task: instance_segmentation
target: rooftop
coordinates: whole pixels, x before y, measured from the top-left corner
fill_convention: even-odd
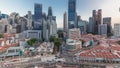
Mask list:
[[[92,58],[96,58],[109,59],[115,59],[120,58],[120,45],[114,44],[109,44],[111,45],[107,44],[101,44],[89,50],[84,51],[80,53],[80,57],[85,57]]]

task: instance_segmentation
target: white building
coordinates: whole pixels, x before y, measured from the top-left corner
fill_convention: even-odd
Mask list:
[[[120,23],[116,23],[115,25],[114,23],[114,36],[120,36]]]
[[[23,31],[20,35],[20,39],[23,39],[21,40],[28,38],[35,38],[39,40],[40,42],[42,38],[41,39],[41,35],[42,35],[40,30],[26,30],[28,31]]]
[[[75,28],[73,29],[69,29],[69,39],[79,40],[81,36],[80,31],[80,29],[79,28]]]
[[[49,39],[48,29],[46,28],[48,28],[47,25],[47,21],[44,19],[42,19],[43,25],[43,37],[47,42]]]
[[[7,23],[9,23],[7,19],[1,19],[0,22],[0,33],[5,33],[7,30],[7,25],[10,25]]]
[[[52,20],[53,21],[48,20],[50,28],[50,36],[56,36],[57,34],[57,26],[56,21]]]
[[[43,43],[39,45],[41,46],[37,47],[38,52],[41,54],[49,53],[53,53],[54,43],[46,42]]]
[[[20,18],[19,14],[15,12],[14,12],[10,14],[9,18],[10,20],[10,24],[13,25],[18,23],[18,19]]]
[[[66,42],[67,50],[71,51],[82,48],[82,44],[81,41],[74,40],[70,39],[67,39]]]
[[[99,35],[107,35],[107,24],[103,24],[98,26],[98,31]]]

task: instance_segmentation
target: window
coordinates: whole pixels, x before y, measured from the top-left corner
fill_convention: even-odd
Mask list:
[[[8,53],[12,53],[16,51],[14,50],[8,50]]]

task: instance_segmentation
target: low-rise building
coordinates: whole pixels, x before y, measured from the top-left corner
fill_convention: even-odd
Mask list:
[[[82,44],[81,41],[71,39],[67,39],[66,44],[67,50],[69,51],[73,51],[77,49],[81,49],[82,48]]]
[[[104,44],[106,43],[102,44],[101,44],[97,46],[92,48],[92,49],[80,52],[78,56],[77,55],[78,62],[85,62],[98,63],[120,63],[120,46],[116,44],[111,44],[113,43],[107,44],[108,43]]]
[[[3,38],[0,38],[0,47],[4,48],[2,49],[14,46],[18,46],[19,44],[19,39],[18,39],[16,34],[3,34]]]
[[[45,55],[45,54],[49,54],[53,53],[54,44],[49,42],[45,42],[41,44],[40,45],[37,49],[39,53]]]
[[[27,31],[23,31],[20,35],[20,39],[23,40],[27,38],[35,38],[40,41],[41,41],[42,38],[41,35],[42,37],[41,30],[25,30]]]
[[[83,47],[86,47],[94,45],[94,42],[93,37],[95,37],[91,34],[85,34],[87,35],[83,35],[81,36],[82,44]]]
[[[81,36],[80,31],[80,29],[79,28],[75,28],[73,29],[69,29],[69,39],[78,40],[79,40]]]

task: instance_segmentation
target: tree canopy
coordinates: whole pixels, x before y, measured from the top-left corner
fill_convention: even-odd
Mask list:
[[[50,42],[53,42],[54,44],[54,52],[56,52],[60,51],[60,47],[62,44],[62,39],[58,38],[54,37],[56,36],[51,36],[50,38]]]
[[[35,38],[33,38],[29,40],[28,39],[27,43],[32,46],[34,45],[32,44],[35,44],[38,40]]]
[[[49,41],[51,42],[55,42],[54,41],[56,37],[54,36],[50,36],[50,37]]]
[[[3,34],[0,34],[0,38],[3,38]]]

